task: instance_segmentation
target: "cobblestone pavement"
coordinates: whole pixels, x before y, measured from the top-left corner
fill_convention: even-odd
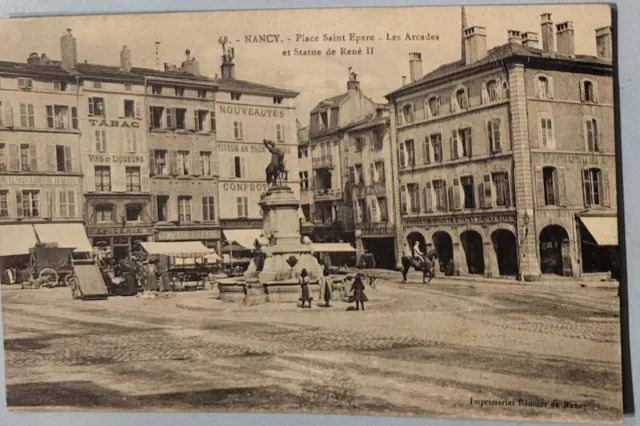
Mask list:
[[[618,299],[614,290],[479,283],[436,279],[431,285],[380,281],[376,288],[366,290],[370,300],[365,311],[347,311],[345,303],[335,301],[332,308],[301,309],[287,303],[246,306],[218,301],[214,291],[187,292],[168,298],[115,297],[105,301],[84,302],[72,300],[67,289],[20,290],[4,287],[2,297],[8,403],[10,409],[26,410],[79,409],[245,411],[302,411],[398,415],[487,417],[577,421],[616,420],[621,416],[621,401]],[[470,400],[514,400],[515,407],[478,406]],[[570,403],[573,408],[531,407],[519,401],[550,403],[555,400]]]

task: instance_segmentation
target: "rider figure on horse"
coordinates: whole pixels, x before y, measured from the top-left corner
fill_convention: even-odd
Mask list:
[[[414,258],[418,261],[419,261],[421,265],[424,265],[425,263],[424,255],[420,249],[419,245],[419,241],[416,240],[414,244],[413,250]]]

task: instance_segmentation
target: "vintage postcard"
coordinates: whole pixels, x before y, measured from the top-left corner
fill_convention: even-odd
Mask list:
[[[610,5],[569,5],[316,9],[46,17],[2,20],[0,31],[0,271],[8,408],[17,411],[183,411],[352,414],[612,423],[622,421],[620,321],[621,251],[618,241],[619,166],[614,121],[614,34]]]

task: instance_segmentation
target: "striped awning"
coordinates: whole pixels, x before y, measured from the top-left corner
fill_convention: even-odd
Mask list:
[[[141,242],[142,246],[148,254],[159,255],[164,255],[177,258],[199,258],[207,256],[215,252],[215,250],[207,248],[206,246],[199,241],[181,241],[177,242]]]
[[[357,250],[348,243],[314,243],[311,245],[314,252],[324,252],[328,253],[345,252],[354,252]]]

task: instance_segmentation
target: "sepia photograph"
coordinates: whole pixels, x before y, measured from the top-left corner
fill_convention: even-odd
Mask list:
[[[619,241],[620,165],[616,131],[615,33],[610,5],[537,5],[298,9],[62,16],[3,19],[0,26],[0,286],[8,410],[23,412],[105,411],[336,414],[607,423],[622,422],[620,294],[626,287]]]

